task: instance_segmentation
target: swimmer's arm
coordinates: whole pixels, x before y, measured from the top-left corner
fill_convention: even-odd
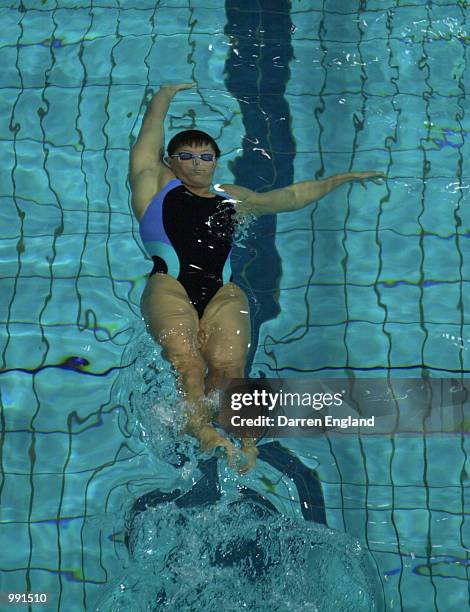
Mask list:
[[[240,212],[259,215],[296,211],[320,199],[338,187],[348,182],[359,181],[366,188],[365,181],[370,180],[376,183],[385,178],[382,172],[370,171],[366,172],[353,172],[335,175],[321,180],[313,180],[296,183],[287,187],[266,192],[260,193],[234,185],[223,185],[219,187],[237,201]]]
[[[132,182],[141,172],[149,170],[157,172],[160,167],[165,167],[163,163],[164,141],[164,121],[168,111],[171,101],[178,91],[191,88],[194,85],[190,83],[185,83],[177,85],[163,85],[153,97],[149,105],[145,114],[138,138],[131,152],[130,167],[130,177]]]

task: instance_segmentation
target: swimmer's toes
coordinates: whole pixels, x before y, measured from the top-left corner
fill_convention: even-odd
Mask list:
[[[256,463],[256,459],[258,454],[256,447],[251,448],[245,449],[244,448],[243,453],[245,461],[243,465],[238,468],[239,474],[243,475],[247,473],[252,469],[253,469]]]
[[[205,443],[201,443],[201,448],[204,452],[208,452],[215,451],[219,455],[225,455],[229,463],[239,452],[237,448],[230,442],[221,436],[218,436],[213,438],[209,441]]]
[[[247,460],[245,456],[238,448],[233,445],[230,444],[225,446],[226,456],[228,466],[235,471],[243,474],[247,464]]]

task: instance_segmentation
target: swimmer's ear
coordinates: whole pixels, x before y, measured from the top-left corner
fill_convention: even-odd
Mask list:
[[[165,157],[163,157],[163,163],[166,167],[170,168],[169,157],[167,156]]]

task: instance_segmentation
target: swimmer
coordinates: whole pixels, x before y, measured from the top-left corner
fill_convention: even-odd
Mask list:
[[[351,181],[377,181],[385,177],[381,172],[351,172],[316,181],[310,180],[267,192],[260,193],[235,185],[221,185],[216,192],[211,190],[213,176],[221,151],[212,136],[198,130],[186,130],[175,135],[168,144],[166,157],[164,153],[164,121],[173,97],[180,91],[192,88],[195,84],[184,83],[176,85],[162,85],[149,104],[139,135],[130,155],[130,179],[133,211],[140,225],[140,233],[144,246],[154,262],[141,302],[142,313],[150,333],[162,347],[164,356],[178,372],[183,394],[190,408],[186,432],[198,439],[203,450],[210,451],[220,446],[226,451],[229,465],[244,474],[254,466],[258,452],[255,438],[241,439],[241,453],[234,444],[214,427],[213,414],[205,400],[211,392],[223,388],[226,381],[232,378],[243,378],[251,331],[248,299],[231,275],[230,254],[237,218],[247,214],[258,216],[298,210],[321,198],[339,186]]]

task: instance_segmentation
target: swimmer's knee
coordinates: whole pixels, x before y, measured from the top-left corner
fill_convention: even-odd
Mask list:
[[[198,351],[194,348],[187,350],[175,349],[171,347],[165,347],[162,354],[165,359],[170,362],[177,371],[183,374],[187,377],[194,378],[200,377],[205,371],[205,363]]]
[[[225,378],[236,378],[243,377],[246,355],[244,354],[228,355],[221,352],[217,352],[211,355],[208,361],[210,370]]]

